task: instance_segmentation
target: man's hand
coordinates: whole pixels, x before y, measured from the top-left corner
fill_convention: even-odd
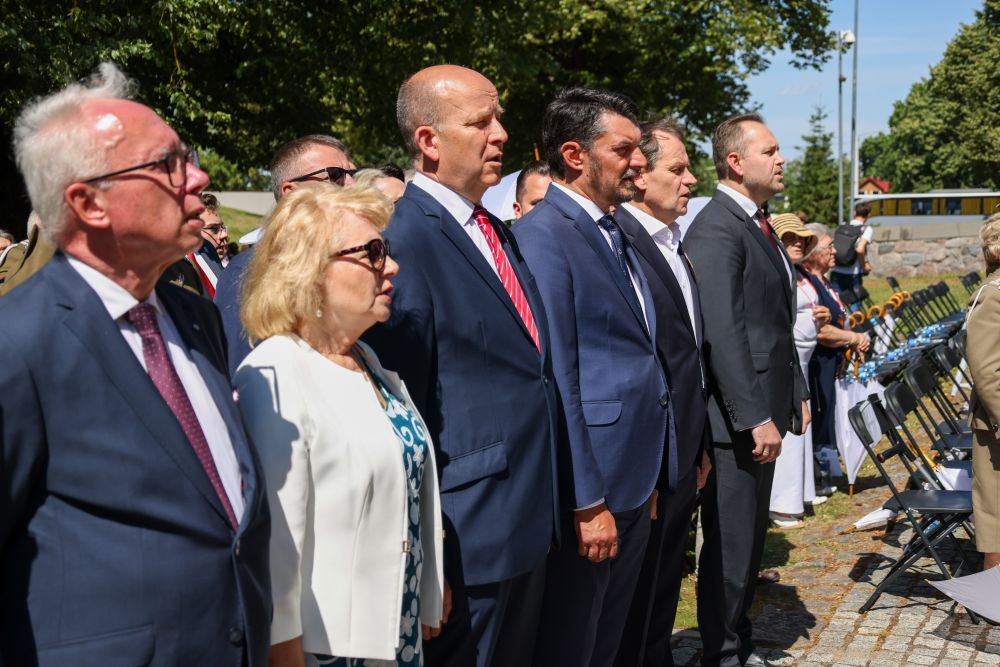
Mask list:
[[[618,553],[617,530],[615,521],[605,502],[594,507],[575,511],[574,520],[579,545],[578,554],[596,563],[616,557]]]
[[[774,461],[778,456],[780,452],[782,439],[773,421],[767,421],[769,422],[753,428],[751,432],[755,447],[752,453],[755,461],[759,463],[768,463]]]
[[[811,414],[808,406],[808,402],[804,400],[802,403],[802,435],[806,432],[807,427],[811,424]]]
[[[712,467],[711,461],[709,456],[707,450],[703,450],[702,460],[697,467],[696,490],[701,491],[707,482],[707,479]]]
[[[659,492],[657,489],[653,489],[649,500],[650,504],[650,515],[651,521],[657,520],[657,504]]]
[[[442,626],[447,623],[452,609],[452,591],[447,580],[444,581],[442,615],[440,622],[439,627],[432,627],[425,624],[421,624],[423,640],[428,640],[439,635],[442,630]]]

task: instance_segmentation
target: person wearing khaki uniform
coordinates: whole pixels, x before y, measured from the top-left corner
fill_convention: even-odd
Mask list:
[[[970,407],[970,423],[974,436],[973,461],[973,504],[977,549],[984,554],[984,570],[1000,564],[1000,430],[1000,346],[997,341],[1000,337],[1000,214],[995,214],[985,222],[980,232],[988,276],[972,302],[967,321],[967,357],[974,384]]]

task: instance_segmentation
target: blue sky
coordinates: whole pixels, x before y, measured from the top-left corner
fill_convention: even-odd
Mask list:
[[[859,143],[866,137],[887,129],[894,101],[904,99],[913,83],[928,75],[929,68],[940,60],[948,43],[962,25],[974,22],[976,10],[982,8],[983,0],[860,0],[858,35],[858,121]],[[788,159],[800,155],[801,138],[808,130],[808,119],[816,105],[822,105],[827,113],[827,131],[837,132],[837,60],[834,53],[822,71],[796,69],[790,65],[787,52],[778,52],[772,59],[771,68],[749,80],[754,102],[761,105],[760,110],[781,144],[783,153]],[[844,74],[848,78],[844,85],[844,152],[850,151],[851,73],[853,53],[849,50],[843,57]],[[830,30],[853,30],[853,0],[832,0]],[[838,139],[834,133],[834,151]]]

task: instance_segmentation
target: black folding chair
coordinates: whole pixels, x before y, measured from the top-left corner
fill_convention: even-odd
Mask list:
[[[900,292],[901,290],[900,284],[896,278],[892,276],[886,276],[886,279],[891,289],[895,292]]]
[[[949,340],[949,345],[937,346],[931,350],[931,357],[938,367],[943,375],[951,380],[955,389],[962,397],[967,409],[970,397],[965,388],[973,385],[970,373],[962,367],[962,355],[951,345]],[[958,410],[959,414],[964,410]],[[964,330],[962,334],[964,340]]]
[[[971,436],[967,434],[950,434],[946,437],[940,437],[935,429],[934,418],[929,412],[926,405],[918,399],[907,385],[899,382],[893,382],[885,388],[884,396],[888,412],[896,426],[903,432],[908,439],[916,443],[916,440],[906,423],[907,416],[914,415],[920,428],[931,444],[931,448],[938,453],[942,460],[961,460],[969,457],[972,447]]]
[[[936,431],[941,438],[954,434],[971,434],[971,429],[965,420],[961,418],[957,410],[950,401],[937,377],[928,364],[921,360],[908,366],[904,373],[904,377],[907,384],[921,402],[924,397],[930,400],[942,419],[936,423]],[[946,346],[937,346],[942,349],[947,350]]]
[[[865,613],[870,609],[893,580],[916,564],[922,558],[931,557],[945,579],[961,576],[962,572],[969,569],[964,548],[955,536],[956,529],[967,525],[972,513],[971,492],[939,490],[899,490],[884,464],[897,456],[907,470],[914,474],[914,456],[905,443],[900,440],[877,396],[872,396],[849,409],[848,420],[893,496],[882,507],[904,515],[914,533],[869,598],[859,609],[859,613]],[[940,553],[940,548],[946,540],[954,546],[959,562],[950,573]],[[876,451],[883,436],[887,437],[887,447]],[[974,623],[979,623],[976,615],[970,610],[969,614]]]

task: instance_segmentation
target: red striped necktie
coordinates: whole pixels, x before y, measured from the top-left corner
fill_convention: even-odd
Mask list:
[[[489,246],[502,284],[509,295],[516,309],[536,346],[540,351],[540,346],[536,324],[521,285],[509,262],[496,232],[485,209],[480,206],[476,206],[473,211],[473,215]]]

